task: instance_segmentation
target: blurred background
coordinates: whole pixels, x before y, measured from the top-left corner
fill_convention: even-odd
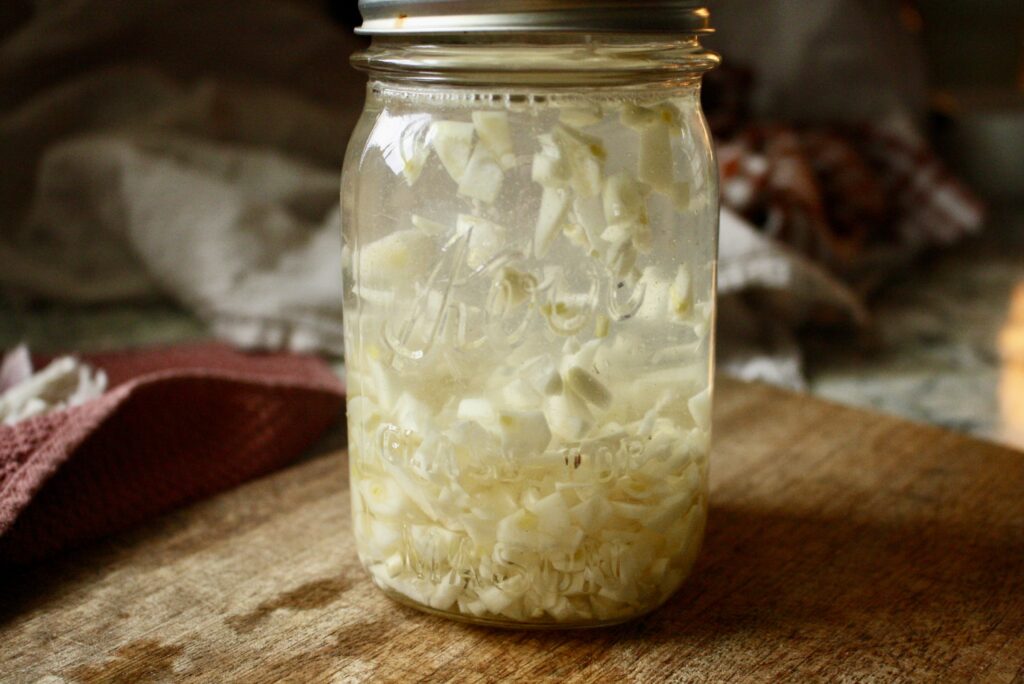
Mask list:
[[[775,383],[1024,446],[1024,3],[1017,0],[713,0],[709,3],[718,33],[707,41],[725,60],[707,79],[703,98],[719,151],[723,196],[722,293],[719,364],[724,372]],[[348,55],[363,43],[351,33],[359,21],[355,0],[4,0],[0,13],[0,350],[25,342],[37,353],[87,352],[218,337],[244,348],[316,351],[341,363],[340,244],[337,204],[339,173],[348,133],[360,110],[365,80],[348,66]]]

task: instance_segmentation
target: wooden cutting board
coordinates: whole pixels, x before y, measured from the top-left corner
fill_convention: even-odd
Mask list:
[[[283,681],[800,681],[1024,681],[1024,454],[937,429],[843,407],[767,387],[723,381],[717,399],[710,520],[706,544],[694,575],[664,608],[641,620],[606,630],[567,632],[510,632],[465,626],[399,607],[377,592],[358,565],[350,535],[344,454],[327,454],[182,511],[91,549],[12,578],[0,586],[0,682]]]

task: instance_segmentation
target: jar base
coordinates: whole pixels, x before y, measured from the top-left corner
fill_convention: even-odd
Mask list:
[[[641,618],[659,609],[665,602],[665,600],[651,607],[631,615],[604,620],[594,620],[575,622],[531,621],[519,621],[480,617],[436,609],[420,604],[393,590],[375,585],[389,599],[401,605],[424,613],[473,626],[512,630],[537,631],[556,631],[594,629],[616,626]]]

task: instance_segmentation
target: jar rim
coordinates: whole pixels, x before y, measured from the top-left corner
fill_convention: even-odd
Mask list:
[[[693,0],[605,0],[597,2],[582,0],[503,0],[498,9],[492,0],[359,0],[359,8],[364,20],[356,33],[373,36],[532,33],[614,33],[695,35],[712,33],[709,10],[701,3]]]
[[[702,74],[718,65],[720,57],[702,47],[696,36],[686,39],[659,37],[624,36],[620,34],[601,34],[607,38],[582,40],[575,34],[543,34],[531,40],[509,40],[493,35],[481,36],[479,41],[464,37],[437,37],[431,40],[417,40],[400,36],[377,36],[368,49],[352,54],[352,66],[370,73],[373,78],[470,85],[538,87],[637,85],[660,83],[686,84],[699,81]]]

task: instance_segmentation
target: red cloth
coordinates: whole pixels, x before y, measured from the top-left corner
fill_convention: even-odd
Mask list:
[[[215,343],[181,347],[85,356],[85,360],[108,374],[110,388],[100,397],[79,406],[0,427],[0,566],[35,560],[66,547],[122,529],[171,508],[221,491],[293,461],[343,414],[344,386],[324,360],[310,356],[245,354]]]

